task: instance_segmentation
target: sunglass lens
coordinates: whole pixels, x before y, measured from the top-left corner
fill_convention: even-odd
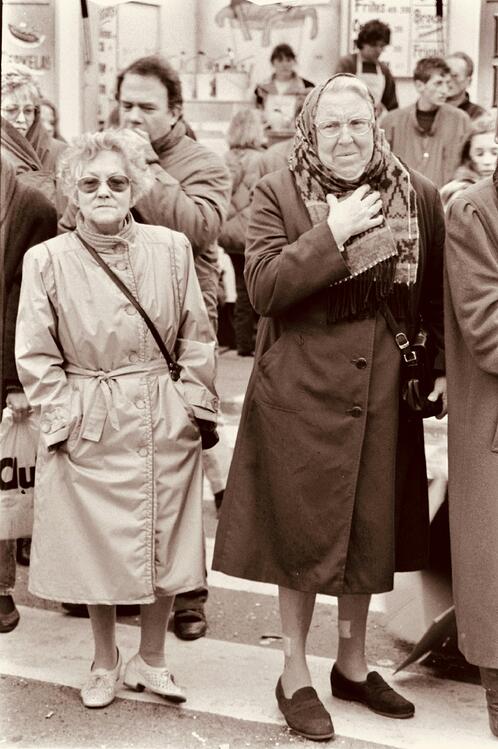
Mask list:
[[[82,192],[87,193],[92,193],[96,191],[99,187],[100,182],[97,178],[83,178],[78,181],[78,187]]]
[[[108,178],[107,183],[110,189],[114,192],[124,192],[128,188],[129,184],[129,179],[125,176],[112,176]]]

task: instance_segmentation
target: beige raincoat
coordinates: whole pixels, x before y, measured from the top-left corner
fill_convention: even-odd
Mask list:
[[[34,247],[26,254],[18,320],[16,352],[19,375],[31,405],[41,407],[41,436],[35,494],[35,515],[30,573],[30,591],[47,599],[104,604],[153,602],[157,595],[172,595],[205,585],[205,570],[202,513],[201,443],[194,416],[214,420],[218,403],[214,388],[214,343],[196,275],[190,245],[184,235],[162,227],[134,224],[132,219],[127,233],[112,240],[94,235],[92,245],[132,291],[152,319],[170,352],[174,351],[183,368],[180,382],[171,381],[164,359],[140,315],[87,252],[73,232]]]

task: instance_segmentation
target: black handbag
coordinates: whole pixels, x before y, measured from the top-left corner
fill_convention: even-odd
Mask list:
[[[387,324],[393,335],[401,356],[400,385],[400,394],[403,402],[409,410],[423,418],[439,415],[443,409],[442,395],[434,402],[428,400],[428,396],[433,390],[435,379],[433,369],[434,357],[431,351],[428,333],[421,324],[412,344],[397,322],[386,303],[381,309]]]
[[[175,382],[179,380],[182,367],[172,357],[168,351],[157,329],[152,321],[140,304],[128,288],[100,256],[93,247],[86,242],[77,231],[76,236],[98,264],[99,264],[108,276],[122,292],[139,313],[148,327],[158,346],[167,364],[171,378]],[[200,431],[201,441],[203,451],[215,446],[219,440],[215,422],[194,417]]]

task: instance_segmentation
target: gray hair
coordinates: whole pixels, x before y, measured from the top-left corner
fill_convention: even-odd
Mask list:
[[[41,97],[41,93],[31,69],[20,63],[11,63],[6,63],[2,66],[1,81],[1,95],[5,96],[13,93],[17,90],[23,88],[27,90],[35,106],[39,105]]]
[[[147,144],[141,136],[129,129],[109,129],[101,132],[86,133],[74,139],[66,150],[61,155],[58,166],[58,177],[63,193],[73,199],[76,191],[76,184],[82,173],[84,163],[93,160],[101,151],[112,151],[118,153],[123,159],[126,174],[131,180],[132,205],[151,189],[154,183],[154,178],[146,162],[145,151]]]
[[[337,74],[328,82],[322,92],[322,94],[326,91],[342,92],[345,91],[352,91],[367,102],[372,110],[372,114],[375,120],[375,104],[372,96],[366,84],[359,78],[351,74]]]

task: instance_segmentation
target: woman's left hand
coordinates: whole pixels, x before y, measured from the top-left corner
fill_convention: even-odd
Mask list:
[[[432,392],[428,396],[428,400],[432,402],[436,402],[441,395],[442,401],[443,406],[442,411],[435,417],[438,419],[444,418],[447,414],[447,381],[445,376],[441,376],[436,378]]]
[[[21,391],[17,392],[12,392],[7,395],[6,404],[13,412],[13,418],[14,422],[20,422],[27,418],[31,412],[29,404],[24,392]]]

